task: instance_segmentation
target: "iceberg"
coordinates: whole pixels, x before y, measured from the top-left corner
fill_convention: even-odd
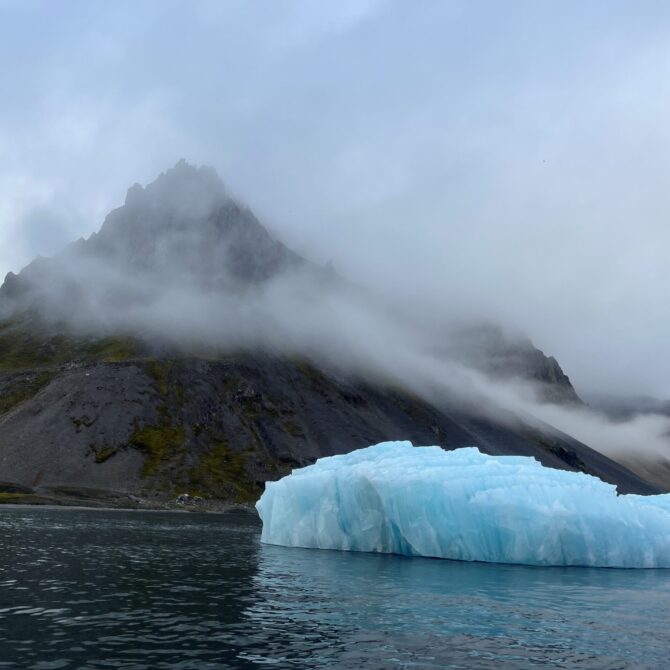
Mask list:
[[[618,495],[615,487],[587,474],[546,468],[533,458],[517,456],[489,456],[472,447],[448,451],[436,446],[414,447],[409,441],[383,443],[346,454],[319,459],[314,465],[295,470],[277,482],[269,482],[256,507],[263,523],[261,542],[283,546],[384,553],[473,561],[550,566],[587,566],[633,568],[670,568],[670,494],[650,496]]]

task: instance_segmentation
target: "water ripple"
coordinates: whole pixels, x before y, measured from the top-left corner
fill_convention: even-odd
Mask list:
[[[665,668],[670,641],[670,571],[633,571],[464,564],[436,560],[290,549],[259,545],[259,522],[248,514],[200,515],[48,509],[1,508],[0,519],[0,669],[48,670],[52,668],[190,670],[213,668],[508,668]]]

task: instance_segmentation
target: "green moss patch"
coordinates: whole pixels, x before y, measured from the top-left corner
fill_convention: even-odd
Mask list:
[[[4,503],[25,502],[27,498],[31,498],[31,494],[12,492],[13,493],[5,492],[0,492],[0,504]]]
[[[172,361],[154,359],[146,362],[144,367],[148,375],[153,379],[155,387],[161,396],[167,396],[170,390],[169,379],[171,370],[173,365]]]
[[[282,423],[282,427],[285,432],[294,437],[300,438],[304,438],[305,436],[304,432],[300,426],[293,421],[289,420],[284,420]]]
[[[124,336],[92,337],[78,337],[64,333],[54,334],[48,333],[45,327],[36,320],[11,320],[0,323],[0,370],[22,370],[40,367],[56,367],[75,360],[87,363],[94,362],[119,362],[136,358],[141,355],[141,345],[136,339]]]
[[[106,461],[113,456],[118,452],[118,446],[104,446],[92,444],[90,448],[94,456],[96,463],[102,463]]]
[[[247,454],[243,452],[236,452],[231,450],[225,441],[217,441],[209,451],[202,455],[198,464],[189,471],[189,492],[194,495],[228,499],[232,499],[236,502],[254,502],[260,494],[260,489],[257,484],[250,479],[246,469]]]
[[[0,396],[0,416],[29,399],[35,396],[40,390],[48,385],[53,378],[54,373],[45,371],[30,376],[16,383],[10,393]]]
[[[146,457],[142,472],[143,477],[151,476],[157,472],[161,464],[182,452],[185,440],[185,431],[183,426],[176,426],[166,422],[162,422],[157,426],[145,426],[134,431],[130,439],[130,445],[146,453]]]
[[[6,493],[13,494],[17,493],[26,494],[31,494],[35,491],[30,487],[16,483],[12,482],[0,482],[0,493]]]
[[[96,361],[109,362],[121,362],[136,358],[141,355],[141,346],[139,342],[133,338],[127,337],[107,337],[98,339],[86,341],[79,341],[78,346],[84,358]]]

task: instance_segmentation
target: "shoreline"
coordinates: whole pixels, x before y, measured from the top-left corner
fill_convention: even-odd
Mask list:
[[[177,506],[166,505],[162,507],[153,506],[149,507],[130,507],[101,505],[97,506],[93,505],[59,504],[54,502],[44,503],[8,502],[0,504],[0,515],[3,509],[32,509],[86,511],[117,512],[177,513],[190,514],[194,513],[217,514],[225,514],[233,512],[242,512],[258,516],[254,506],[250,504],[230,503],[214,507],[210,506],[181,505]]]
[[[190,513],[194,512],[213,513],[223,513],[233,511],[244,511],[255,513],[255,503],[242,503],[216,499],[206,500],[190,501],[179,503],[174,499],[166,500],[150,500],[130,494],[116,494],[109,492],[92,492],[76,491],[69,495],[65,494],[55,494],[51,492],[0,492],[0,510],[5,507],[12,508],[17,507],[104,510],[137,511],[150,511],[154,512],[167,511]]]
[[[0,481],[0,508],[6,506],[46,507],[153,511],[216,512],[226,512],[236,510],[243,510],[255,512],[255,501],[238,502],[233,500],[220,498],[205,498],[195,495],[190,496],[185,491],[181,494],[169,496],[164,494],[145,494],[128,491],[122,491],[79,486],[64,485],[33,487],[11,482]]]

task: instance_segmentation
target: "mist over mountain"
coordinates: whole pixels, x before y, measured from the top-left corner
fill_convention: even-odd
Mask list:
[[[331,269],[311,263],[271,236],[249,209],[233,199],[212,167],[194,167],[182,160],[145,188],[136,184],[129,189],[124,205],[109,213],[99,232],[73,243],[53,258],[38,258],[16,275],[9,273],[0,289],[0,308],[5,316],[30,310],[47,323],[93,334],[123,333],[143,337],[148,341],[185,345],[202,344],[223,349],[245,345],[315,355],[347,367],[367,361],[370,367],[389,373],[403,347],[445,363],[452,361],[501,379],[516,377],[537,384],[538,392],[560,401],[580,402],[577,395],[555,359],[546,357],[523,335],[512,336],[494,323],[463,324],[456,315],[431,324],[424,314],[403,308],[346,281]]]
[[[143,331],[161,327],[161,320],[170,318],[186,296],[202,299],[226,299],[261,290],[272,279],[300,271],[313,275],[314,279],[324,279],[328,273],[306,261],[269,235],[250,211],[229,197],[222,182],[212,168],[194,168],[182,160],[145,189],[137,183],[129,189],[124,205],[108,214],[99,232],[70,245],[54,258],[37,258],[17,276],[10,272],[0,290],[1,305],[6,313],[34,308],[44,318],[94,330],[132,328],[140,326]],[[208,317],[200,311],[199,322]]]
[[[192,166],[182,160],[144,188],[137,183],[128,190],[124,205],[110,212],[99,231],[71,244],[53,258],[38,258],[17,274],[9,273],[0,289],[0,391],[0,440],[4,455],[4,479],[30,487],[62,485],[163,494],[185,488],[223,497],[241,494],[230,481],[230,463],[250,494],[289,464],[299,464],[384,439],[407,438],[451,448],[475,445],[492,453],[531,453],[548,465],[592,472],[628,490],[646,492],[670,487],[667,463],[668,418],[653,415],[617,422],[585,405],[556,360],[536,348],[527,337],[489,321],[475,321],[446,305],[441,313],[384,297],[300,256],[268,233],[249,208],[236,202],[212,168]],[[588,447],[623,462],[641,478]]]

